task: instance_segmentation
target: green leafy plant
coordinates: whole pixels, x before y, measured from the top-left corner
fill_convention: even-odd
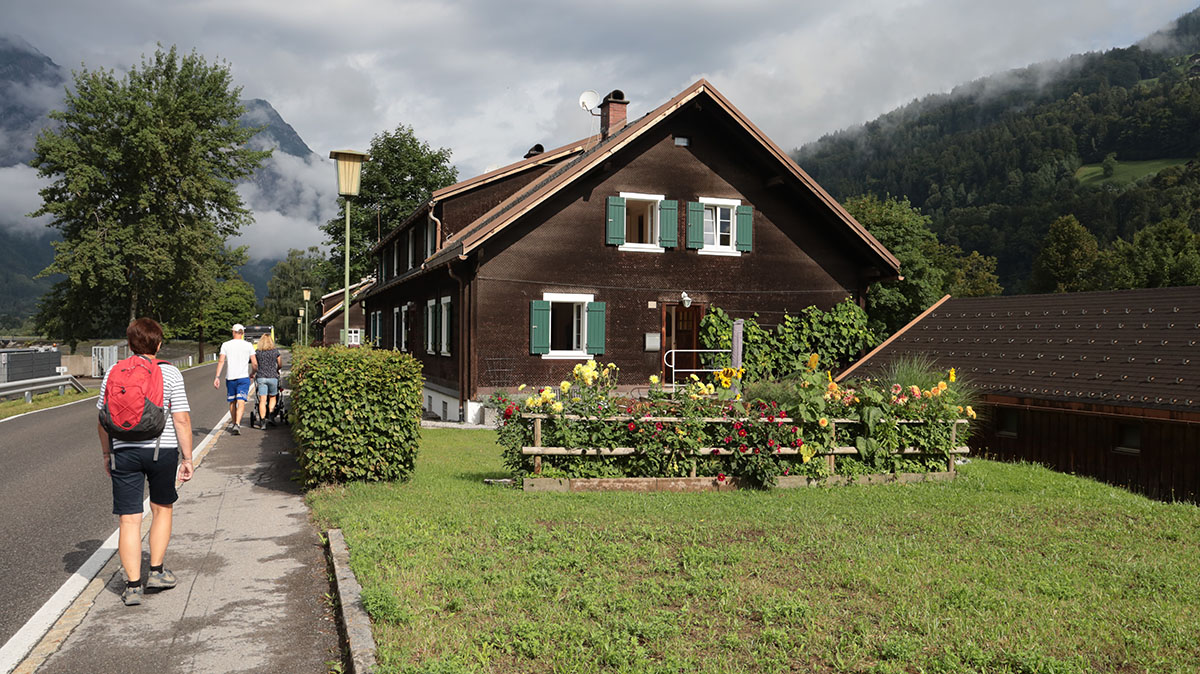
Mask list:
[[[291,420],[293,436],[299,448],[298,461],[305,486],[353,481],[406,480],[412,475],[420,437],[421,391],[423,381],[420,363],[410,355],[388,350],[337,347],[301,349],[296,354],[291,375],[293,388]]]

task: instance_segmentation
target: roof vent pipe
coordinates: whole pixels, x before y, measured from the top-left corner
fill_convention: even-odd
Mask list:
[[[600,106],[600,128],[602,138],[607,138],[618,132],[626,125],[628,101],[621,90],[612,90],[603,100]]]
[[[543,145],[539,143],[531,147],[524,156],[523,158],[527,159],[532,157],[543,153],[544,149]]]

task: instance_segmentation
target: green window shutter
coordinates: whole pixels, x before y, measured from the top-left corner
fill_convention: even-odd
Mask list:
[[[592,355],[598,355],[605,353],[605,314],[606,302],[591,302],[586,304],[587,319],[586,352]]]
[[[661,200],[659,204],[659,245],[664,248],[675,248],[678,244],[678,206],[676,200]]]
[[[625,241],[625,198],[610,195],[607,199],[606,218],[606,244],[615,245],[623,245]]]
[[[547,354],[550,349],[550,301],[532,300],[531,304],[530,317],[530,346],[532,354]]]
[[[446,343],[447,347],[446,352],[452,354],[454,351],[454,323],[455,317],[453,309],[453,300],[446,303],[446,313],[447,317],[446,324],[446,333],[447,331]]]
[[[744,205],[739,205],[736,209],[736,217],[735,246],[738,251],[748,251],[752,250],[753,225],[753,210],[752,206]]]
[[[687,207],[687,239],[686,244],[688,249],[698,249],[703,247],[704,243],[704,205],[698,202],[688,202]]]

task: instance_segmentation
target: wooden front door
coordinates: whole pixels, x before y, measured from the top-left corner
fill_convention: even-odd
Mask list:
[[[686,308],[682,304],[664,305],[664,315],[662,340],[664,357],[663,368],[664,382],[682,381],[691,373],[687,370],[695,370],[700,362],[696,354],[691,352],[682,353],[678,351],[693,351],[700,348],[698,339],[699,323],[704,314],[702,306],[695,304]],[[674,369],[668,361],[667,353],[673,351]],[[677,379],[675,375],[675,369],[681,371]]]

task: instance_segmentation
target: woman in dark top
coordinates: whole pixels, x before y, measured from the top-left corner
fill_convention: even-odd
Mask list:
[[[282,362],[282,357],[269,333],[264,335],[258,340],[256,351],[257,367],[256,380],[257,388],[259,428],[265,428],[269,418],[274,417],[278,396],[279,375]],[[274,426],[274,421],[269,422]],[[252,418],[252,428],[254,423]]]

